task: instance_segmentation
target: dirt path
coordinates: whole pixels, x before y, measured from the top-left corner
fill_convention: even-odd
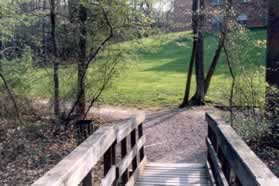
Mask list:
[[[205,120],[205,112],[208,111],[204,108],[193,108],[195,109],[181,110],[172,110],[166,111],[162,113],[157,117],[156,116],[148,121],[146,123],[144,127],[145,133],[147,139],[146,148],[145,147],[148,160],[152,161],[165,162],[182,162],[201,163],[205,162],[206,158],[206,150],[205,138],[207,134],[207,126]]]
[[[148,160],[160,162],[182,162],[201,163],[206,160],[206,152],[205,137],[207,134],[207,125],[205,121],[205,112],[211,111],[216,111],[216,109],[209,107],[195,107],[184,110],[166,108],[164,109],[160,108],[140,109],[123,107],[107,106],[101,106],[99,107],[94,107],[90,112],[90,116],[96,116],[107,121],[113,121],[125,119],[130,117],[138,112],[144,111],[146,114],[146,121],[144,125],[144,132],[146,136],[146,145],[145,149]],[[47,105],[47,101],[46,103],[38,103],[41,105]]]
[[[107,107],[101,107],[94,110],[94,113],[102,117],[109,118],[113,120],[129,118],[132,115],[140,111],[145,111],[147,120],[144,125],[144,132],[146,136],[146,142],[145,151],[149,161],[164,162],[180,162],[203,163],[206,159],[206,150],[205,138],[207,134],[207,125],[205,121],[205,112],[212,111],[212,108],[207,107],[191,108],[186,110],[172,109],[167,109],[158,111],[157,109],[146,109],[142,110],[109,106]]]

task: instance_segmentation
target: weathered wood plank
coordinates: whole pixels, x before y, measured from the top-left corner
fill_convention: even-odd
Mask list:
[[[194,168],[188,167],[155,167],[157,166],[151,167],[147,166],[146,169],[155,170],[167,169],[168,170],[178,170],[176,171],[183,170],[181,171],[188,170],[205,170],[203,169],[207,167],[192,167]]]
[[[137,182],[136,186],[188,186],[186,185],[190,186],[210,186],[209,184],[199,183],[194,183],[188,184],[184,185],[186,184],[180,183],[165,183],[149,182]]]
[[[117,143],[119,143],[125,138],[135,129],[137,129],[137,128],[140,124],[144,122],[145,118],[145,114],[144,113],[140,113],[128,120],[118,126],[117,127]]]
[[[151,171],[166,170],[176,172],[193,171],[191,172],[196,171],[201,171],[205,169],[203,168],[194,168],[192,169],[189,167],[182,169],[184,168],[171,168],[165,167],[167,168],[163,168],[153,167],[155,168],[150,167],[146,167],[145,171],[146,170],[147,171]]]
[[[183,168],[183,169],[188,167],[188,168],[192,169],[193,168],[199,168],[203,169],[207,166],[205,164],[193,163],[188,163],[190,164],[186,163],[161,163],[149,162],[146,166],[146,168],[150,167],[154,168],[158,167],[159,168]]]
[[[261,185],[264,186],[266,185],[271,186],[279,186],[279,180],[268,168],[255,154],[234,130],[232,127],[219,118],[211,116],[208,114],[206,114],[206,118],[208,122],[210,129],[215,133],[218,143],[219,147],[226,158],[237,177],[242,185],[249,186]]]
[[[92,172],[91,170],[87,175],[82,181],[81,186],[92,186],[93,185],[93,181]]]
[[[182,186],[191,186],[193,184],[200,184],[209,185],[209,183],[205,181],[193,180],[186,180],[188,181],[181,180],[176,181],[162,180],[157,180],[159,181],[155,180],[153,181],[151,180],[138,180],[137,183],[153,183],[151,182],[155,183],[154,186],[169,185],[173,185],[171,184]]]
[[[141,171],[142,172],[144,169],[145,164],[146,166],[147,161],[145,157],[143,159],[139,164],[137,168],[133,174],[130,178],[129,181],[124,185],[127,186],[134,186],[136,182],[136,180],[138,177]]]
[[[186,173],[190,174],[199,173],[206,173],[207,171],[208,170],[202,169],[195,169],[191,170],[190,168],[184,169],[186,170],[180,169],[166,169],[168,168],[162,169],[164,168],[160,169],[156,169],[148,168],[146,170],[145,168],[145,173],[151,173],[162,172],[166,172],[174,174],[178,174],[182,173],[186,174]]]
[[[127,138],[123,138],[125,139],[122,139],[121,144],[121,159],[124,159],[127,154]],[[122,184],[126,184],[127,183],[129,178],[128,171],[129,170],[126,170],[121,177]]]
[[[203,164],[187,164],[179,163],[175,164],[171,163],[147,163],[143,171],[141,171],[139,176],[136,181],[136,186],[140,186],[140,185],[144,186],[159,185],[179,186],[192,185],[210,185],[209,176],[207,171],[207,167]],[[192,166],[193,170],[190,170]]]
[[[123,176],[121,175],[126,171],[136,155],[138,154],[140,148],[143,147],[143,146],[145,142],[145,136],[142,137],[138,140],[136,145],[126,156],[118,165],[119,171],[119,176]]]
[[[153,182],[140,182],[135,185],[137,186],[185,186],[185,185],[179,183],[175,183],[161,184],[157,184]],[[211,186],[208,184],[197,184],[191,183],[193,184],[187,184],[186,186]]]
[[[173,174],[174,173],[168,173],[167,171],[161,172],[154,172],[150,173],[149,171],[149,173],[144,171],[145,172],[141,173],[141,176],[147,176],[152,177],[156,176],[163,177],[161,176],[166,177],[174,177],[187,178],[194,177],[192,178],[199,177],[209,177],[207,173],[208,172],[196,173],[187,173],[183,174],[181,171],[181,173],[177,173]]]
[[[159,180],[200,180],[209,181],[209,177],[205,175],[195,176],[182,176],[166,175],[159,175],[161,174],[151,176],[147,175],[142,175],[141,173],[141,177],[137,179],[139,180],[145,178],[143,179]]]
[[[216,186],[216,184],[212,170],[210,165],[208,161],[207,161],[206,165],[207,167],[209,179],[211,186]]]
[[[212,165],[210,166],[215,168],[212,170],[216,180],[217,184],[221,186],[229,186],[229,185],[222,170],[222,166],[214,149],[209,139],[207,139],[206,144],[207,142],[208,150],[208,156],[209,154],[208,161],[213,163],[209,164]]]
[[[109,186],[113,185],[114,182],[116,178],[116,166],[112,166],[104,179],[102,179],[101,184],[101,186]]]
[[[197,171],[178,171],[180,172],[176,171],[161,170],[159,171],[151,171],[145,170],[144,173],[141,174],[151,175],[155,175],[159,173],[161,174],[172,175],[178,175],[182,174],[187,175],[205,175],[207,174],[207,170]]]
[[[71,153],[61,161],[52,169],[49,171],[42,177],[33,184],[33,186],[50,186],[48,185],[55,186],[74,186],[78,185],[94,166],[114,142],[116,138],[115,131],[112,127],[103,127],[98,130],[91,136],[86,140]]]
[[[138,129],[138,135],[140,139],[143,135],[143,124],[141,124],[143,123],[139,124]],[[142,161],[144,157],[144,148],[141,148],[140,151],[139,155],[140,161]]]
[[[135,146],[137,142],[137,134],[136,136],[137,132],[137,129],[135,129],[131,132],[130,136],[131,142],[131,148],[132,150]],[[133,172],[135,171],[137,167],[137,162],[138,164],[137,160],[138,154],[139,156],[139,152],[141,148],[141,146],[138,150],[137,154],[135,154],[134,158],[133,156],[132,165],[132,172]]]
[[[80,145],[71,153],[65,158],[57,164],[54,168],[49,171],[42,177],[33,184],[33,186],[49,186],[47,185],[58,186],[63,185],[72,186],[80,184],[83,179],[86,178],[89,184],[90,176],[86,177],[95,165],[104,155],[111,146],[110,152],[106,153],[107,160],[108,160],[105,164],[105,174],[107,173],[111,166],[115,164],[115,141],[118,142],[130,135],[131,131],[135,130],[144,121],[145,117],[144,113],[141,113],[126,121],[121,122],[116,126],[107,127],[103,127],[98,130]],[[143,144],[140,145],[142,150]]]
[[[192,183],[199,183],[207,184],[209,183],[209,179],[205,178],[181,178],[173,177],[169,178],[161,177],[148,177],[142,176],[137,179],[137,182],[156,182],[157,184],[168,183],[178,183],[182,185],[184,185]]]
[[[110,171],[112,167],[116,165],[116,155],[115,150],[116,146],[116,142],[114,142],[111,146],[106,152],[104,155],[104,176],[106,177],[109,172]],[[114,181],[113,185],[115,185],[116,184],[116,180],[117,178],[115,178]],[[115,176],[116,177],[116,173]]]

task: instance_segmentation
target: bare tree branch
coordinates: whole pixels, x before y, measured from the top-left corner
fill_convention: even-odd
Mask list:
[[[233,99],[234,95],[235,79],[235,75],[233,71],[232,64],[231,64],[228,52],[226,47],[224,44],[224,51],[226,58],[226,60],[228,64],[229,69],[232,79],[232,81],[230,93],[229,103],[230,107],[230,117],[231,125],[233,125]]]
[[[6,79],[2,73],[0,71],[0,78],[1,78],[3,82],[7,92],[13,104],[15,109],[16,115],[19,121],[20,121],[20,114],[15,98],[10,88],[9,89],[8,81],[7,83]]]
[[[0,51],[0,56],[2,56],[7,52],[10,50],[13,50],[18,49],[16,50],[20,49],[17,47],[8,47]]]
[[[119,56],[120,58],[120,52],[119,54],[115,59],[111,69],[107,76],[108,76],[108,78],[104,77],[104,81],[102,86],[98,92],[91,100],[90,105],[89,105],[87,110],[84,116],[84,120],[88,114],[90,110],[93,106],[96,101],[98,100],[102,93],[105,89],[112,78],[115,71],[116,65],[117,67]]]
[[[82,75],[82,81],[86,77],[87,71],[90,64],[95,62],[96,60],[96,58],[100,51],[105,47],[106,43],[112,39],[114,34],[113,32],[113,28],[108,17],[107,13],[101,4],[100,3],[98,4],[102,10],[103,15],[107,25],[109,28],[109,35],[106,37],[95,51],[91,51],[90,54],[91,55],[88,55],[85,67],[85,70],[83,74]],[[79,100],[82,95],[82,92],[80,91],[70,111],[67,115],[67,117],[65,125],[67,125],[70,119],[78,104]]]

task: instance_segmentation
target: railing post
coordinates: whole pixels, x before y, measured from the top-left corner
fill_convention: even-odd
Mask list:
[[[82,186],[93,186],[93,181],[92,172],[91,170],[85,178],[84,178],[82,182]]]
[[[223,150],[219,150],[218,153],[218,157],[220,161],[222,166],[222,170],[229,184],[230,183],[232,182],[231,178],[232,180],[231,175],[231,168],[228,161],[227,160],[225,156],[222,151]]]
[[[256,155],[247,145],[230,125],[227,124],[218,117],[214,118],[207,114],[206,118],[208,122],[208,138],[207,143],[209,148],[209,154],[208,159],[210,167],[213,171],[213,175],[218,184],[217,185],[235,186],[248,185],[246,186],[263,185],[261,186],[270,185],[279,185],[279,181],[260,159]]]
[[[113,165],[116,165],[116,155],[115,150],[116,146],[116,142],[114,142],[104,155],[104,177],[106,176],[110,169]],[[113,185],[116,185],[116,182],[117,178],[116,178]]]
[[[77,141],[78,145],[79,145],[91,135],[95,132],[94,128],[94,124],[92,120],[80,120],[75,123],[75,129],[77,133]]]
[[[235,176],[235,184],[233,185],[238,186],[242,186],[242,185],[239,179],[237,179],[239,178]]]
[[[136,144],[137,139],[136,132],[137,129],[134,129],[131,133],[131,149],[133,149],[133,148]],[[137,156],[135,156],[132,162],[132,171],[134,174],[135,169],[136,171],[137,165]]]
[[[143,124],[142,123],[138,126],[138,130],[139,140],[142,136],[143,138]],[[140,150],[140,161],[142,161],[144,157],[144,145]]]
[[[209,124],[208,129],[208,137],[210,140],[213,146],[216,153],[218,153],[219,150],[218,143],[216,135],[210,126]],[[208,122],[210,122],[209,120]]]
[[[85,140],[91,135],[95,132],[94,129],[93,125],[92,120],[78,120],[76,124],[77,136],[77,140],[78,144],[80,144]],[[93,186],[93,179],[92,172],[91,170],[83,180],[82,182],[82,186]]]
[[[125,157],[127,154],[127,138],[124,138],[121,142],[121,159],[125,158]],[[125,184],[127,183],[129,178],[128,171],[127,169],[123,174],[121,178],[122,183]]]

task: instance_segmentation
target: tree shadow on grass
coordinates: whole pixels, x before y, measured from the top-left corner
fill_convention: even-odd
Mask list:
[[[145,70],[145,71],[164,72],[171,72],[184,73],[188,72],[188,68],[191,56],[192,48],[192,37],[180,37],[173,40],[167,41],[163,41],[161,45],[158,48],[158,49],[150,47],[142,50],[137,50],[144,60],[155,62],[159,64]],[[217,38],[209,35],[205,37],[205,53],[204,57],[205,73],[206,74],[211,63],[214,54],[217,47]],[[255,48],[250,55],[249,62],[243,61],[240,66],[246,66],[251,71],[259,69],[260,66],[264,66],[264,61],[262,57],[265,53],[264,49],[259,49]],[[230,78],[229,69],[223,53],[222,53],[214,75],[223,75],[226,77]],[[240,72],[239,65],[235,64],[234,69],[235,73]]]
[[[146,71],[166,72],[173,72],[182,73],[184,74],[188,72],[189,67],[190,57],[188,58],[182,56],[182,57],[177,58],[168,63],[164,63],[161,65],[156,66],[145,70]],[[221,59],[214,74],[215,75],[223,75],[227,77],[229,77],[230,76],[227,65],[223,59]],[[209,68],[210,64],[211,61],[207,60],[207,63],[203,64],[205,65],[205,74],[206,74]],[[194,75],[194,72],[193,73]]]

